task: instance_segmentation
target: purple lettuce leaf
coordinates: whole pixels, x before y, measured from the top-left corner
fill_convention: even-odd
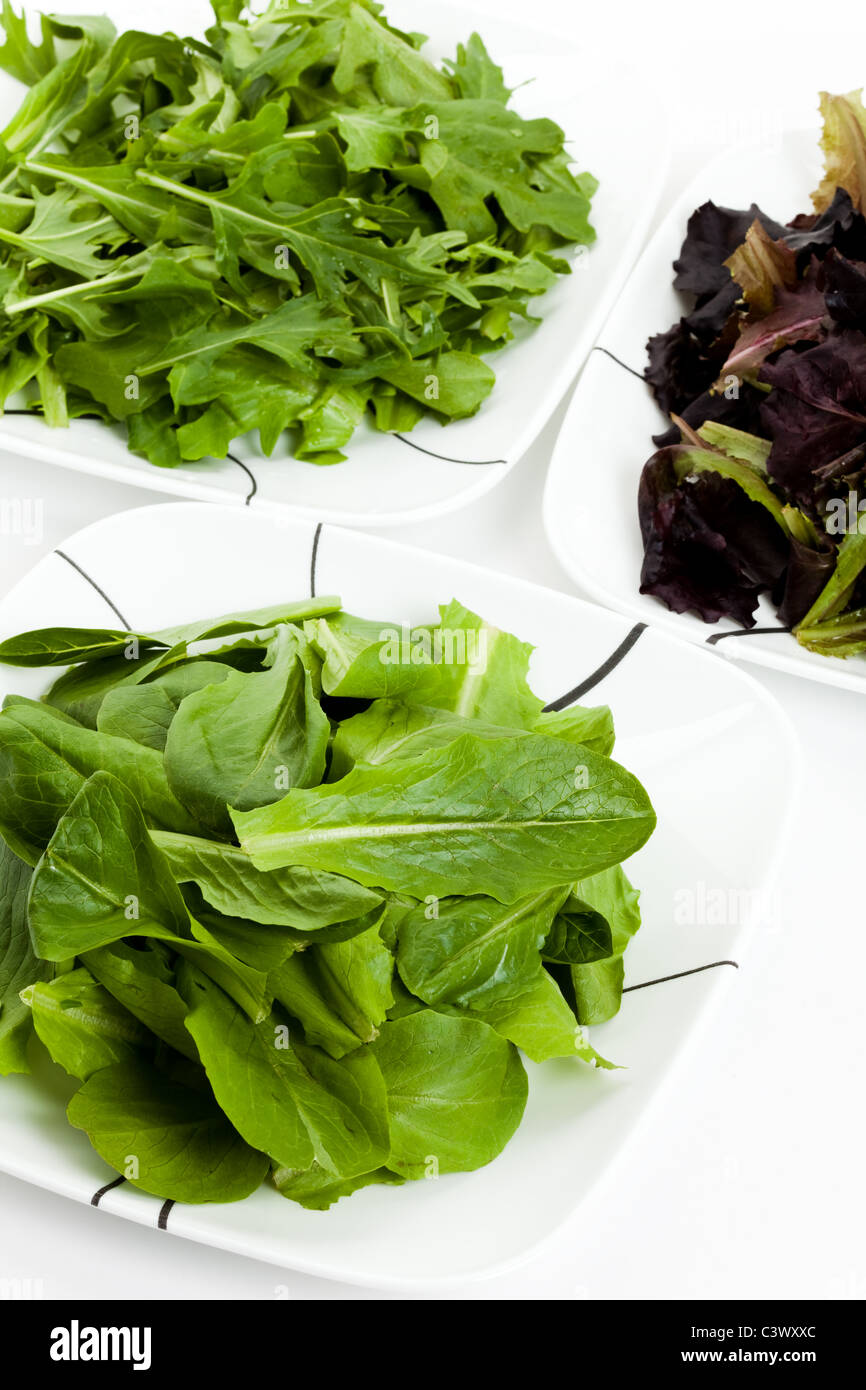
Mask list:
[[[737,334],[737,306],[742,294],[724,262],[742,243],[749,228],[757,221],[772,235],[785,232],[754,205],[745,211],[722,208],[708,201],[691,216],[678,259],[674,263],[676,289],[696,297],[694,308],[667,331],[650,339],[647,344],[648,362],[645,377],[664,413],[684,414],[690,402],[709,391]]]
[[[789,541],[764,507],[748,498],[736,482],[709,471],[679,481],[675,462],[682,446],[674,446],[658,451],[644,467],[639,490],[638,507],[645,552],[639,591],[654,595],[677,613],[692,611],[711,624],[726,616],[746,627],[754,626],[754,612],[761,592],[778,584],[787,564]]]
[[[719,338],[735,331],[732,322],[735,317],[737,306],[741,298],[740,286],[731,280],[712,296],[702,298],[684,320],[689,329],[702,344],[705,352],[712,352]]]
[[[665,333],[652,337],[647,344],[648,363],[644,376],[661,408],[666,414],[675,413],[680,414],[694,398],[706,392],[716,379],[724,359],[724,350],[705,354],[700,342],[691,330],[687,318],[682,318]]]
[[[773,441],[767,469],[771,477],[794,497],[808,505],[815,502],[818,471],[866,440],[866,336],[851,329],[834,331],[825,342],[804,351],[788,349],[774,362],[765,362],[758,377],[773,388],[761,407],[762,433]]]
[[[800,282],[796,289],[778,288],[775,295],[775,307],[766,316],[753,320],[747,319],[732,350],[721,369],[721,376],[749,377],[754,375],[768,357],[786,346],[802,342],[821,342],[826,335],[829,323],[825,301],[813,278]]]
[[[813,198],[815,212],[779,225],[754,205],[744,211],[706,203],[692,214],[680,254],[674,264],[676,290],[693,297],[691,308],[670,330],[649,339],[646,378],[661,408],[676,417],[673,427],[654,439],[660,451],[644,466],[639,491],[639,513],[645,553],[640,586],[678,612],[692,611],[710,623],[725,615],[749,628],[762,591],[769,590],[785,625],[794,628],[806,647],[842,655],[866,651],[866,539],[846,533],[841,547],[828,520],[832,502],[866,494],[866,112],[859,91],[839,98],[822,93],[826,176]],[[769,457],[756,462],[725,449],[724,435],[697,433],[709,420],[769,440]]]
[[[822,213],[798,217],[787,227],[773,220],[754,204],[747,210],[726,209],[708,201],[691,215],[680,254],[674,264],[676,289],[696,296],[695,307],[669,330],[648,340],[649,363],[645,376],[662,410],[685,416],[689,401],[709,391],[727,355],[723,345],[732,346],[738,327],[736,312],[743,295],[726,262],[740,250],[756,220],[769,238],[782,242],[797,255],[800,272],[835,249],[847,257],[866,257],[866,221],[854,208],[848,193],[839,188],[831,204]]]
[[[831,319],[841,326],[863,330],[866,326],[866,263],[850,260],[833,247],[828,253],[822,265],[818,283],[823,290],[828,313]]]
[[[803,214],[793,219],[783,234],[788,246],[807,261],[816,256],[820,259],[824,253],[835,247],[847,257],[866,258],[866,219],[855,209],[850,196],[844,188],[837,187],[831,203],[820,214]]]
[[[747,382],[740,382],[736,395],[706,391],[681,410],[675,410],[676,414],[695,431],[708,421],[731,426],[752,434],[759,434],[761,429],[760,408],[767,395]],[[681,442],[681,433],[678,425],[672,425],[668,430],[652,437],[657,449]]]
[[[689,292],[700,298],[713,296],[730,285],[732,276],[724,263],[745,240],[748,230],[757,219],[772,239],[785,238],[787,229],[770,218],[755,204],[745,211],[719,207],[709,200],[696,210],[689,219],[686,236],[678,258],[674,263],[675,276],[674,285],[677,290]]]

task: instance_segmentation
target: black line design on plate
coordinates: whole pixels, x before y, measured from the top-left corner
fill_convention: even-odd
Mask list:
[[[168,1217],[174,1205],[176,1204],[174,1199],[167,1199],[163,1204],[160,1210],[157,1224],[157,1228],[161,1230],[167,1230],[168,1226]]]
[[[468,466],[481,466],[506,465],[508,461],[501,458],[485,460],[467,460],[446,456],[426,448],[399,433],[394,432],[394,437],[410,447],[429,456],[440,460]]]
[[[82,576],[103,599],[112,610],[120,622],[124,630],[128,632],[132,630],[130,624],[123,614],[100,585],[73,559],[66,553],[58,549],[54,553],[66,562]]]
[[[738,963],[732,960],[722,960],[652,980],[623,988],[623,993],[635,991],[659,984],[692,975],[723,966],[731,966],[736,969],[740,969]]]
[[[14,408],[10,409],[4,409],[3,416],[17,416],[38,418],[44,420],[46,416],[42,410],[21,408]],[[91,414],[86,412],[73,418],[77,419],[96,420],[101,421],[103,417],[95,413]]]
[[[311,598],[316,598],[316,578],[317,562],[320,539],[323,527],[323,523],[319,522],[317,526],[314,536],[311,558],[310,573],[310,594]]]
[[[609,350],[601,346],[596,345],[593,350],[602,353],[624,370],[639,380],[645,385],[647,384],[643,374],[629,366]]]
[[[579,685],[562,696],[545,706],[543,712],[558,712],[578,700],[600,683],[622,662],[637,642],[647,627],[646,623],[640,622],[634,626],[610,657]]]
[[[745,628],[713,634],[706,639],[706,645],[716,645],[727,638],[782,633],[789,634],[794,630],[790,627],[780,626],[778,627],[763,627]]]
[[[91,1206],[98,1207],[103,1196],[113,1189],[126,1182],[125,1176],[120,1175],[102,1187],[95,1193],[91,1199]]]
[[[243,470],[252,484],[251,489],[245,499],[245,505],[249,507],[258,490],[258,483],[255,476],[247,464],[229,451],[226,457]]]

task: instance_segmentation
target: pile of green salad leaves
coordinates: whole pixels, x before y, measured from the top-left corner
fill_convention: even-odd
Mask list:
[[[365,1186],[479,1168],[501,1152],[521,1120],[528,1090],[521,1051],[535,1063],[558,1057],[606,1067],[583,1031],[620,1007],[623,952],[639,924],[637,898],[620,865],[651,835],[656,817],[640,782],[610,758],[614,732],[609,709],[574,707],[547,713],[527,682],[531,648],[452,601],[434,625],[411,630],[351,616],[327,597],[151,632],[49,629],[13,637],[0,645],[0,661],[21,667],[65,667],[41,702],[10,695],[0,716],[0,1073],[26,1072],[44,1050],[79,1082],[67,1114],[108,1164],[149,1194],[190,1203],[243,1199],[269,1177],[283,1195],[316,1210]]]
[[[496,379],[482,356],[512,339],[515,320],[531,320],[530,303],[570,269],[559,248],[595,238],[588,220],[596,179],[572,172],[562,130],[549,119],[524,120],[509,107],[510,91],[476,33],[441,70],[420,54],[424,36],[396,31],[373,0],[275,0],[262,15],[246,14],[241,0],[213,0],[216,21],[202,40],[134,31],[117,34],[107,18],[42,17],[39,45],[29,39],[24,20],[3,0],[0,66],[31,88],[0,138],[0,407],[13,396],[57,427],[80,415],[125,423],[130,450],[163,467],[227,454],[233,439],[255,430],[267,456],[279,445],[294,457],[322,464],[335,463],[365,415],[382,431],[410,431],[425,414],[446,422],[476,413]]]

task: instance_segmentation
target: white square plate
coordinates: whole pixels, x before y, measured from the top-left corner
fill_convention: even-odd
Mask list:
[[[767,214],[783,222],[810,208],[810,194],[820,180],[819,131],[803,130],[733,148],[707,166],[679,198],[639,260],[587,364],[571,402],[553,456],[546,485],[544,508],[547,537],[561,562],[583,591],[610,607],[695,642],[708,643],[725,655],[844,688],[866,691],[866,660],[824,657],[806,650],[781,626],[774,606],[763,596],[756,615],[756,630],[744,630],[728,619],[708,626],[695,615],[671,613],[657,598],[639,593],[643,549],[638,521],[637,498],[641,469],[654,450],[651,436],[664,430],[667,422],[642,379],[648,337],[666,330],[684,311],[684,298],[673,289],[672,261],[678,256],[690,214],[709,198],[719,205],[743,209],[756,201]]]
[[[706,653],[561,593],[357,533],[197,504],[164,504],[108,518],[80,533],[42,561],[0,605],[0,637],[47,625],[113,625],[119,612],[133,627],[148,629],[308,594],[313,576],[317,593],[340,593],[348,609],[379,620],[427,621],[453,596],[536,646],[530,678],[538,694],[550,702],[584,688],[587,703],[610,702],[618,728],[617,757],[644,781],[659,816],[657,833],[626,867],[643,894],[644,925],[627,956],[627,992],[618,1018],[592,1031],[595,1046],[626,1069],[606,1074],[569,1061],[530,1065],[530,1098],[523,1124],[503,1155],[485,1170],[397,1188],[370,1187],[325,1213],[306,1212],[266,1186],[245,1202],[221,1206],[167,1206],[118,1180],[64,1116],[65,1078],[10,1077],[0,1082],[0,1169],[86,1203],[115,1181],[99,1200],[103,1208],[143,1224],[303,1271],[362,1284],[399,1287],[478,1276],[521,1262],[560,1226],[619,1156],[642,1114],[738,972],[734,967],[766,902],[775,862],[793,807],[799,755],[788,721],[771,696],[751,677]],[[41,694],[50,673],[0,667],[0,693]]]
[[[524,117],[549,116],[565,129],[576,164],[601,180],[591,216],[599,237],[591,249],[568,256],[574,268],[535,306],[544,321],[490,359],[498,385],[477,416],[444,428],[427,419],[406,437],[379,433],[368,421],[356,432],[344,464],[325,468],[291,458],[282,441],[272,459],[264,458],[253,435],[236,442],[235,460],[205,460],[175,469],[159,469],[128,452],[122,430],[95,421],[75,420],[67,430],[51,430],[39,419],[9,416],[0,421],[0,445],[20,454],[160,492],[278,512],[290,508],[315,520],[379,527],[434,517],[468,504],[498,484],[538,435],[579,370],[638,253],[664,183],[668,159],[667,118],[653,78],[622,67],[611,53],[594,63],[559,38],[434,0],[387,0],[386,13],[396,25],[430,34],[429,54],[436,59],[454,54],[456,45],[477,28],[511,86],[519,87],[513,105]],[[150,29],[200,34],[213,18],[206,0],[152,0],[141,17],[132,14],[128,0],[103,4],[121,29],[137,22]],[[0,72],[0,127],[16,108],[24,91],[19,83]],[[80,12],[81,0],[62,0],[53,10]],[[611,118],[611,95],[616,91],[616,119]]]

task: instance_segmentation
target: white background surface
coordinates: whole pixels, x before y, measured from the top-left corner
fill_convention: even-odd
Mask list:
[[[742,964],[727,1013],[646,1126],[615,1175],[541,1255],[507,1276],[428,1295],[438,1299],[866,1298],[866,1223],[863,1211],[866,931],[861,873],[866,845],[866,746],[863,696],[757,671],[794,720],[807,757],[803,801],[779,886],[778,927],[765,931]],[[788,0],[783,9],[764,0],[734,10],[698,0],[657,0],[650,6],[532,0],[533,21],[577,36],[588,64],[602,65],[611,50],[657,70],[659,91],[672,104],[675,158],[663,207],[713,152],[751,134],[810,122],[821,87],[842,91],[866,83],[866,18],[861,5],[842,0],[828,10]],[[41,1278],[46,1298],[381,1299],[390,1295],[318,1281],[148,1231],[0,1176],[0,1278]],[[399,539],[574,591],[546,546],[541,523],[541,489],[561,413],[500,488],[469,511],[401,532]],[[0,591],[5,592],[38,558],[83,525],[116,511],[154,502],[154,495],[16,459],[0,454],[0,499],[44,499],[44,539],[36,546],[0,534]],[[527,20],[525,0],[473,0],[474,8]],[[617,122],[617,92],[598,119]],[[129,24],[147,22],[130,0]],[[647,450],[636,438],[636,469]],[[423,1],[419,0],[417,27],[423,30]]]

